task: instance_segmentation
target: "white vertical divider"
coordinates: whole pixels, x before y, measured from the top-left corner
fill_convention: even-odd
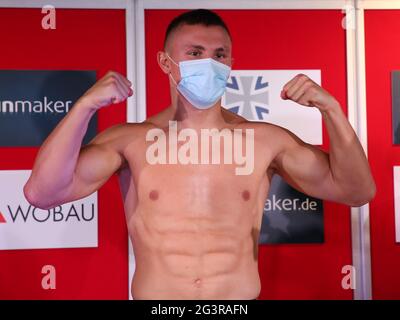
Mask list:
[[[357,134],[365,152],[367,154],[366,98],[365,95],[365,63],[364,40],[364,29],[363,10],[359,8],[357,0],[346,6],[346,15],[350,21],[347,26],[346,31],[347,77],[348,113],[348,120]],[[354,280],[355,280],[354,299],[359,300],[368,300],[372,298],[371,286],[370,236],[369,218],[369,203],[361,207],[351,207],[352,252],[353,264],[355,269]]]

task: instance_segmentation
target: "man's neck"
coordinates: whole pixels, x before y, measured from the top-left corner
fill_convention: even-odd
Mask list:
[[[177,97],[177,99],[173,99],[171,106],[169,107],[170,111],[170,121],[177,121],[178,125],[178,129],[181,128],[191,128],[195,129],[212,128],[218,128],[222,127],[225,123],[222,113],[221,107],[220,100],[214,105],[208,109],[201,110],[194,107],[186,100],[182,97]]]

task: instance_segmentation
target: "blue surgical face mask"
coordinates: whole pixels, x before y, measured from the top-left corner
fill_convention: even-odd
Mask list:
[[[179,65],[167,54],[173,63],[179,66],[181,79],[177,85],[177,90],[195,107],[199,109],[207,109],[213,106],[221,97],[225,91],[227,82],[231,69],[230,67],[211,58],[180,61]],[[176,83],[171,74],[170,75],[172,80]]]

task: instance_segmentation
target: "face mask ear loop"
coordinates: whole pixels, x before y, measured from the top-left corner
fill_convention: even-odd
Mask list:
[[[166,56],[176,65],[179,67],[179,65],[171,58],[167,52],[166,51]],[[174,83],[177,88],[177,83],[172,76],[171,72],[169,72],[169,75]]]
[[[175,65],[179,66],[170,56],[167,52],[165,52],[166,55]]]
[[[173,77],[172,76],[171,72],[170,71],[169,75],[173,82],[174,82],[175,86],[177,86],[177,84]]]

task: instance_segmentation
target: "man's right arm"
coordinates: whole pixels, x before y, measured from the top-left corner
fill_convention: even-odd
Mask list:
[[[117,137],[120,126],[111,127],[98,135],[87,145],[82,147],[82,141],[91,118],[97,110],[110,104],[122,102],[133,93],[130,82],[118,73],[110,72],[100,80],[81,97],[70,111],[47,138],[39,150],[31,175],[24,187],[24,195],[32,205],[44,209],[85,197],[98,189],[124,162],[113,141]]]

